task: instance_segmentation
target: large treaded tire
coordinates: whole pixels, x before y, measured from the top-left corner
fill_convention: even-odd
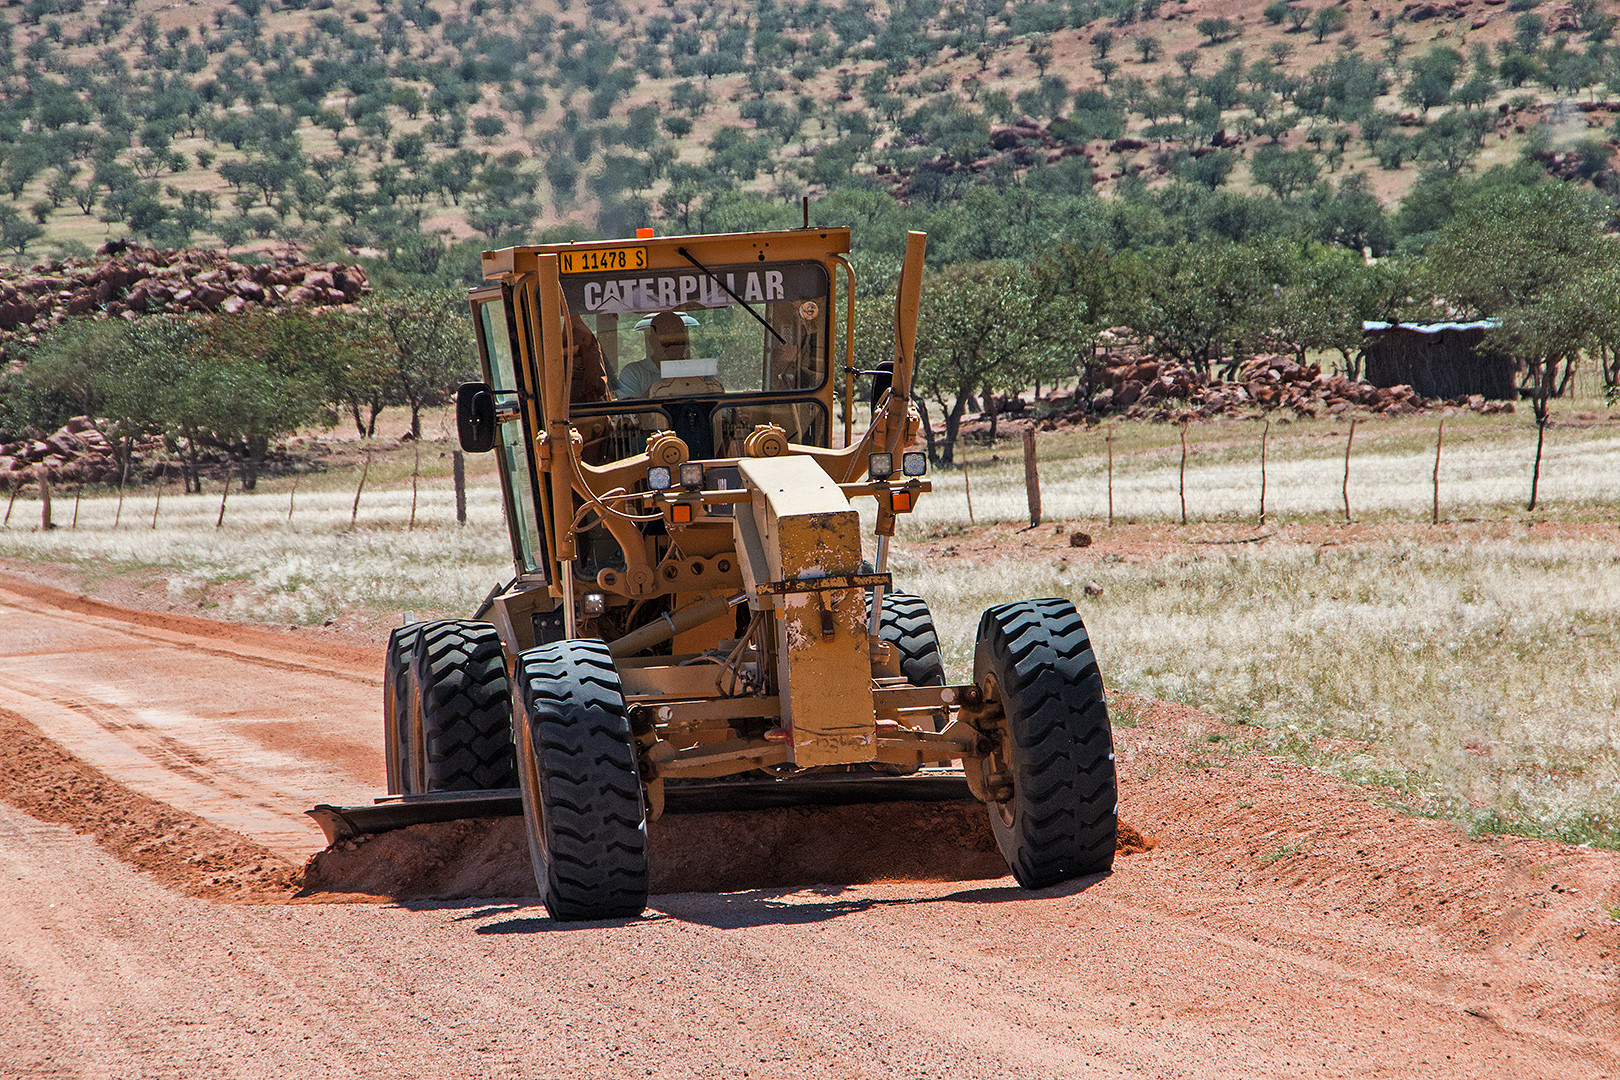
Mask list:
[[[383,717],[384,721],[384,741],[387,788],[390,794],[415,794],[411,741],[412,721],[411,670],[413,658],[424,622],[415,622],[391,631],[385,654]]]
[[[649,874],[646,819],[636,743],[614,663],[603,642],[577,639],[533,648],[518,657],[517,676],[520,715],[518,755],[525,821],[537,883],[551,916],[561,922],[636,917],[646,908]]]
[[[987,675],[993,675],[1005,714],[1007,736],[1000,751],[1013,780],[1011,798],[989,806],[991,824],[997,843],[1020,885],[1034,889],[1111,870],[1117,837],[1117,784],[1112,737],[1102,681],[1083,621],[1067,599],[1041,599],[1002,604],[983,613],[978,632],[974,680],[983,686]]]
[[[895,647],[901,672],[912,686],[944,686],[946,679],[933,619],[925,601],[918,596],[901,592],[886,592],[883,597],[879,634],[880,640]],[[871,600],[869,596],[867,609],[870,616]]]
[[[424,758],[421,771],[426,791],[458,791],[506,788],[518,786],[511,725],[511,698],[501,640],[493,624],[468,620],[440,620],[422,626],[413,657],[413,701],[420,703]]]

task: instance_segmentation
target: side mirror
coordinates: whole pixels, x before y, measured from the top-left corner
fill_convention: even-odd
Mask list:
[[[870,402],[871,409],[875,410],[885,394],[892,388],[894,369],[894,361],[887,361],[879,366],[872,374],[873,378]]]
[[[487,383],[471,382],[460,385],[456,397],[457,429],[460,444],[463,450],[470,453],[481,453],[490,451],[494,447],[496,431],[496,405],[493,391]]]

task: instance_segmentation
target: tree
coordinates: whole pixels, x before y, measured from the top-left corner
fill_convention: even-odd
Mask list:
[[[1452,110],[1442,116],[1421,133],[1415,141],[1416,159],[1450,174],[1460,173],[1480,151],[1479,132],[1469,121],[1472,115],[1459,110]]]
[[[20,256],[24,255],[30,245],[44,235],[45,230],[41,224],[23,217],[9,206],[4,208],[8,212],[0,223],[0,246],[8,250],[13,250]]]
[[[1319,172],[1314,153],[1306,147],[1288,152],[1275,144],[1257,148],[1251,159],[1250,170],[1255,181],[1269,188],[1281,199],[1288,199],[1296,192],[1309,187],[1317,178]]]
[[[1311,19],[1311,29],[1318,44],[1322,43],[1328,35],[1337,33],[1344,29],[1347,19],[1343,10],[1336,7],[1325,7],[1316,11]]]
[[[358,325],[364,337],[363,346],[389,368],[397,390],[410,410],[412,436],[421,436],[420,414],[424,408],[448,401],[454,387],[472,376],[478,367],[463,299],[459,293],[416,290],[404,290],[374,299]]]
[[[320,368],[333,351],[328,337],[308,314],[275,311],[216,316],[199,322],[200,336],[180,367],[179,383],[167,422],[181,431],[191,446],[206,445],[221,449],[240,463],[242,488],[253,491],[271,442],[322,416],[325,394]]]
[[[1226,17],[1213,17],[1200,20],[1196,25],[1197,31],[1207,39],[1205,44],[1211,46],[1228,39],[1237,31],[1238,25]]]
[[[917,371],[914,386],[917,397],[937,402],[944,417],[943,441],[935,459],[942,465],[952,465],[956,440],[969,398],[982,390],[1015,389],[1024,385],[1028,362],[1036,349],[1035,302],[1026,268],[1007,262],[959,264],[932,276],[924,286],[916,341]]]
[[[1551,398],[1563,394],[1583,350],[1601,344],[1603,331],[1616,323],[1611,296],[1594,290],[1594,280],[1615,280],[1620,263],[1603,233],[1603,220],[1586,196],[1571,186],[1549,181],[1529,187],[1491,187],[1469,198],[1439,231],[1424,257],[1437,293],[1466,317],[1493,319],[1500,324],[1487,335],[1490,344],[1525,362],[1521,391],[1531,400],[1539,433],[1528,509],[1535,509],[1542,451]]]
[[[1082,379],[1081,395],[1088,401],[1097,391],[1096,378],[1101,367],[1096,350],[1099,336],[1109,325],[1117,305],[1115,294],[1118,280],[1110,256],[1099,246],[1062,244],[1031,268],[1031,285],[1034,295],[1034,321],[1039,330],[1035,337],[1031,368],[1037,381],[1044,379],[1054,383],[1062,378],[1078,374]]]
[[[1425,113],[1431,108],[1448,102],[1463,60],[1462,55],[1454,49],[1443,46],[1435,46],[1427,54],[1412,61],[1410,80],[1402,90],[1401,97],[1403,101],[1422,108]]]
[[[1358,254],[1341,248],[1326,248],[1313,245],[1302,250],[1279,245],[1268,260],[1273,289],[1269,300],[1263,302],[1264,339],[1269,346],[1292,352],[1297,362],[1304,365],[1307,350],[1336,349],[1344,359],[1347,368],[1363,340],[1363,313],[1358,303],[1365,266]]]
[[[1137,333],[1153,352],[1208,374],[1213,360],[1245,352],[1264,324],[1264,308],[1271,295],[1271,283],[1263,273],[1258,249],[1243,245],[1207,242],[1199,244],[1181,244],[1144,253],[1128,253],[1120,257],[1119,319]]]

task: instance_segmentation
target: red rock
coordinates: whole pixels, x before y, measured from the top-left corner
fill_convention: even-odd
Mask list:
[[[223,288],[211,284],[201,286],[195,290],[195,301],[202,309],[211,311],[217,309],[231,294]]]

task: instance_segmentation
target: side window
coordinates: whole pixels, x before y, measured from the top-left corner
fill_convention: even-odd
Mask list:
[[[499,425],[496,452],[500,455],[502,484],[517,565],[520,573],[547,575],[548,563],[539,514],[530,440],[526,438],[521,409],[514,333],[508,314],[508,300],[504,291],[491,294],[480,292],[473,297],[481,356],[500,411],[516,414]]]

